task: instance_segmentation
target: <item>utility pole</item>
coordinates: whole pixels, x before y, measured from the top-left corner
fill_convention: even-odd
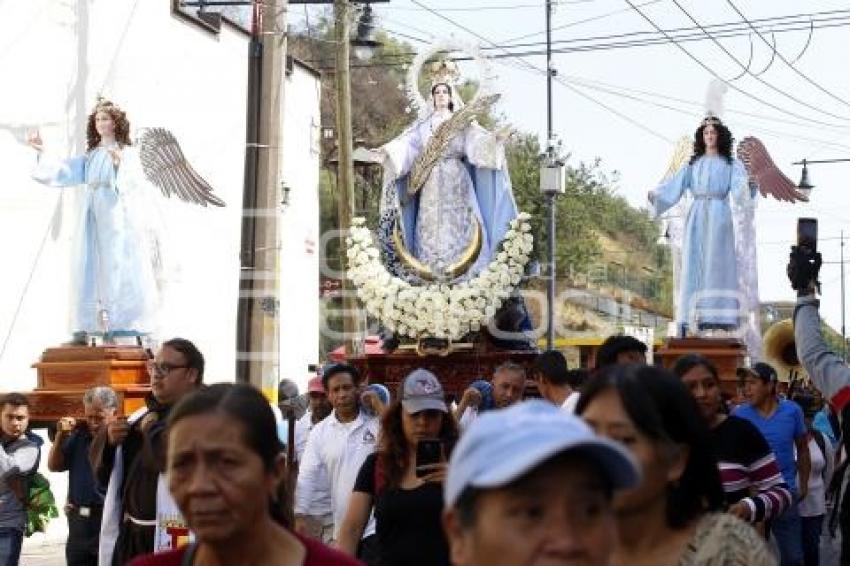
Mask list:
[[[841,232],[841,359],[847,362],[847,334],[844,325],[844,248],[844,229]]]
[[[556,196],[564,191],[563,164],[556,151],[553,117],[552,82],[556,73],[552,61],[551,30],[552,0],[546,0],[545,6],[546,26],[546,59],[547,81],[547,141],[546,152],[543,157],[544,163],[541,169],[541,190],[546,195],[548,202],[548,227],[549,275],[547,289],[547,320],[546,347],[549,351],[554,348],[554,337],[556,301],[555,297],[556,293]]]
[[[338,173],[337,178],[339,190],[338,210],[339,228],[343,235],[347,235],[350,225],[353,206],[353,140],[351,122],[350,42],[350,5],[348,0],[334,0],[334,9],[336,48],[336,87],[337,93],[336,110],[338,150]],[[343,278],[341,285],[343,300],[343,325],[345,350],[347,355],[355,353],[356,335],[358,331],[357,314],[358,307],[351,284],[347,277],[347,258],[345,245],[340,245],[340,272]]]
[[[283,34],[286,0],[255,0],[252,4],[252,30],[249,49],[248,91],[246,130],[246,147],[241,248],[239,294],[237,314],[237,380],[250,383],[263,391],[270,400],[276,400],[278,376],[278,298],[279,279],[278,208],[280,200],[280,173],[279,150],[281,146],[280,117],[282,97],[282,71],[286,46]]]

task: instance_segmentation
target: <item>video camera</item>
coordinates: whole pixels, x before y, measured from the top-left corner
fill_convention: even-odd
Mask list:
[[[792,246],[787,270],[787,274],[794,290],[800,294],[809,293],[813,283],[817,289],[818,293],[822,292],[818,277],[822,262],[821,254],[817,250],[817,219],[811,218],[799,218],[797,226],[797,244]]]

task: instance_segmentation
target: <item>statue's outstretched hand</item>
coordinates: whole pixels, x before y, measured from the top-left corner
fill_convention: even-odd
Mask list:
[[[496,131],[495,134],[496,139],[501,143],[503,143],[510,139],[513,134],[513,130],[509,126],[505,126]]]
[[[36,130],[29,133],[27,137],[27,144],[37,151],[39,152],[43,151],[43,142],[40,136],[40,131]]]

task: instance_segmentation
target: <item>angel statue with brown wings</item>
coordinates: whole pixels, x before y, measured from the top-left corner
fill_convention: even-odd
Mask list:
[[[89,335],[99,335],[110,341],[121,336],[138,336],[151,333],[160,297],[162,259],[160,242],[151,226],[152,219],[141,212],[152,182],[167,196],[175,194],[183,200],[201,205],[225,206],[208,184],[190,167],[172,133],[160,128],[145,130],[135,146],[130,141],[129,122],[124,111],[112,102],[100,99],[87,120],[87,150],[84,155],[61,160],[45,153],[39,132],[33,132],[27,141],[40,155],[33,178],[47,185],[59,187],[82,186],[77,229],[73,244],[72,300],[71,325],[77,342],[84,342]]]
[[[675,263],[676,288],[676,321],[680,329],[693,334],[708,330],[752,330],[757,334],[758,287],[755,248],[754,211],[757,192],[788,202],[805,201],[806,197],[797,191],[792,181],[779,171],[758,138],[746,137],[737,146],[737,158],[732,155],[734,140],[729,129],[716,114],[709,112],[696,129],[689,152],[680,148],[674,161],[688,161],[679,167],[672,163],[664,181],[648,195],[657,216],[676,207],[678,213],[671,216],[668,229],[680,254]],[[746,342],[753,345],[755,336],[748,336]]]

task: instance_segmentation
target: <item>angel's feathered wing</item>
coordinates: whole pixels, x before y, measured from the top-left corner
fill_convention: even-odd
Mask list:
[[[138,141],[139,155],[143,171],[147,179],[160,188],[164,195],[170,198],[173,194],[184,201],[205,206],[210,205],[222,207],[226,204],[215,195],[211,186],[194,170],[185,157],[175,137],[169,130],[162,128],[146,128],[141,134]]]
[[[807,197],[799,192],[795,184],[777,167],[761,141],[757,138],[748,135],[738,144],[737,153],[738,158],[742,161],[748,173],[751,183],[755,184],[763,196],[771,196],[778,200],[787,202],[808,201]]]

